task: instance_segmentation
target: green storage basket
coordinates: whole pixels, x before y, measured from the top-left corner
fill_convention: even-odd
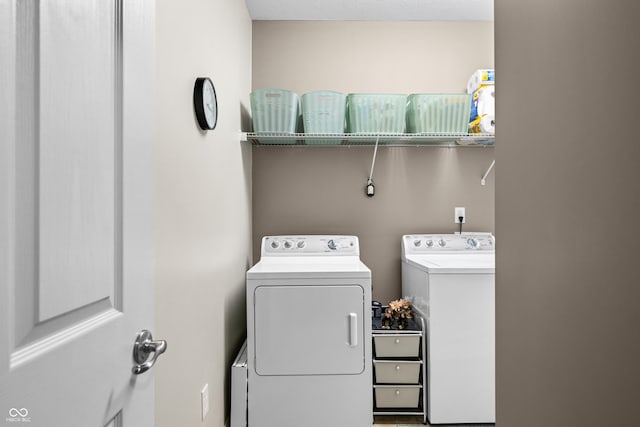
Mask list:
[[[287,90],[271,88],[253,91],[250,95],[251,109],[252,113],[253,129],[255,133],[278,133],[295,134],[297,128],[299,113],[299,99],[296,93]],[[260,140],[260,142],[277,144],[284,143],[294,144],[296,140]]]
[[[402,134],[405,130],[405,120],[407,99],[407,95],[395,94],[348,94],[348,127],[350,133],[358,133],[373,134],[377,133],[394,134]]]
[[[471,103],[471,95],[467,94],[412,94],[408,96],[407,119],[407,131],[410,133],[432,133],[455,134],[466,134],[468,125]]]
[[[338,92],[328,91],[313,91],[302,95],[302,113],[304,129],[304,133],[343,133],[345,126],[346,95]]]
[[[305,93],[301,98],[303,124],[305,134],[340,134],[344,133],[345,127],[346,95],[338,92],[330,91],[316,91]],[[340,140],[334,139],[329,140],[323,139],[306,139],[305,144],[339,144]]]

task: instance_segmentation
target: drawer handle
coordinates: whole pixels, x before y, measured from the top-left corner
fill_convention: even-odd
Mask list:
[[[398,338],[395,339],[395,344],[399,344],[400,343],[400,339]]]
[[[395,371],[399,371],[400,369],[400,365],[396,365],[395,369],[397,370]]]
[[[400,390],[396,390],[395,392],[396,396],[399,396],[400,394]]]

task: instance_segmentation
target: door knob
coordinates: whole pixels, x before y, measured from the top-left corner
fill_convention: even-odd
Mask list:
[[[154,341],[151,332],[147,330],[143,330],[138,333],[133,348],[133,357],[135,364],[132,370],[133,374],[138,375],[143,373],[150,369],[155,363],[159,356],[166,351],[167,345],[166,340],[158,340]],[[154,355],[150,358],[151,352]]]

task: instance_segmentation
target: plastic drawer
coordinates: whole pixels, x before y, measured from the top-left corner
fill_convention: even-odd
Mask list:
[[[418,408],[420,405],[420,386],[375,386],[375,406],[378,408]]]
[[[419,357],[420,341],[420,335],[392,335],[386,336],[376,335],[374,337],[375,357]]]
[[[375,382],[381,384],[418,384],[420,381],[420,373],[421,361],[388,361],[374,360]]]

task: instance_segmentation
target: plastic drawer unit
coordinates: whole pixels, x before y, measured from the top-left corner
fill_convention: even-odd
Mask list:
[[[381,318],[373,318],[372,329],[374,374],[373,381],[374,415],[418,415],[423,417],[426,424],[426,398],[424,386],[425,380],[424,356],[426,352],[424,346],[424,321],[420,318],[413,319],[405,329],[381,329]]]

